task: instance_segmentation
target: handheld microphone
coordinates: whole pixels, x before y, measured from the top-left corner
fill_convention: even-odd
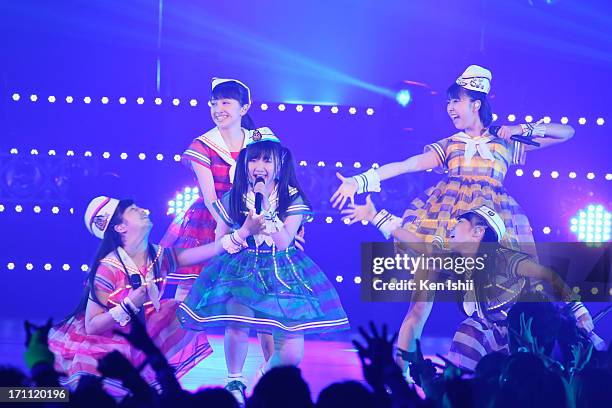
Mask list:
[[[520,143],[521,143],[538,147],[540,147],[540,143],[533,141],[531,138],[520,135],[513,135],[509,138]],[[493,135],[497,137],[501,126],[491,126],[488,128],[488,132]]]
[[[133,289],[138,289],[142,284],[142,280],[140,275],[136,274],[131,274],[129,278],[130,282],[130,286],[131,285]]]
[[[256,191],[255,196],[255,208],[256,214],[260,214],[262,209],[263,195],[262,193]],[[254,185],[256,185],[259,183],[265,183],[264,178],[260,176],[258,176],[255,181]]]

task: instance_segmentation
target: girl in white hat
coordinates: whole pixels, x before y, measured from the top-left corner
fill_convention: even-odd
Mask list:
[[[194,139],[182,156],[183,161],[190,166],[196,176],[201,196],[190,207],[186,212],[177,216],[159,243],[167,247],[189,248],[215,241],[216,221],[211,204],[229,190],[232,184],[235,168],[235,161],[240,151],[246,144],[249,134],[255,127],[248,113],[251,105],[251,90],[241,81],[234,79],[213,78],[211,86],[210,104],[210,113],[215,127],[202,135]],[[183,300],[204,265],[200,264],[181,268],[169,276],[169,284],[178,284],[176,298]]]
[[[538,148],[511,140],[511,135],[523,135],[545,147],[566,141],[573,136],[575,130],[569,125],[536,123],[500,127],[497,138],[487,131],[493,120],[491,107],[487,98],[491,84],[491,71],[472,64],[447,90],[447,113],[458,132],[425,147],[424,153],[410,157],[401,162],[391,163],[349,178],[338,175],[342,183],[332,197],[333,206],[342,208],[348,200],[353,203],[355,194],[370,191],[380,191],[380,181],[402,174],[432,169],[447,173],[446,177],[420,195],[410,203],[403,217],[403,227],[429,241],[435,236],[440,236],[447,240],[458,215],[486,200],[492,203],[494,209],[504,221],[506,233],[503,239],[505,245],[518,250],[524,242],[526,251],[533,247],[533,238],[528,220],[522,208],[508,193],[503,183],[510,166],[524,163],[526,151]]]
[[[85,213],[85,224],[90,233],[102,240],[90,270],[82,300],[74,312],[52,330],[49,336],[49,347],[56,357],[56,369],[67,374],[65,385],[74,387],[83,374],[99,375],[97,364],[99,359],[114,350],[118,350],[137,367],[143,363],[145,356],[114,331],[128,332],[133,315],[140,315],[151,338],[176,370],[177,378],[181,377],[212,352],[205,334],[192,332],[182,329],[176,317],[179,300],[161,299],[168,275],[174,272],[179,265],[187,265],[200,263],[221,251],[222,247],[214,243],[187,249],[171,249],[149,243],[149,235],[152,225],[147,210],[139,207],[131,200],[122,200],[101,196],[91,201]],[[121,395],[126,391],[113,381],[107,381],[106,385],[113,394]],[[155,383],[155,373],[149,366],[141,374],[150,383]]]
[[[274,337],[274,351],[264,369],[279,365],[298,365],[303,357],[304,333],[318,333],[349,329],[349,323],[336,291],[323,272],[303,251],[296,249],[295,236],[301,225],[311,218],[312,210],[297,181],[291,154],[267,128],[255,130],[248,145],[239,155],[235,181],[230,191],[213,205],[222,221],[218,227],[225,253],[214,258],[201,273],[178,312],[179,319],[183,327],[202,331],[211,326],[225,326],[225,352],[228,375],[227,387],[240,401],[244,401],[245,379],[242,372],[248,350],[249,329],[271,331]],[[261,214],[256,216],[257,202],[261,202]]]
[[[215,127],[204,134],[194,139],[182,156],[183,161],[191,167],[197,179],[201,197],[196,200],[185,213],[178,215],[170,226],[160,242],[164,247],[189,248],[215,241],[215,229],[219,220],[212,208],[212,203],[223,196],[230,188],[233,182],[236,162],[240,150],[244,148],[255,126],[248,112],[252,103],[251,91],[245,83],[236,79],[213,78],[211,83],[210,112]],[[170,274],[168,284],[178,284],[175,297],[180,300],[184,299],[205,264],[200,264],[178,268],[175,273]],[[268,360],[273,351],[272,337],[266,333],[258,333],[263,353],[264,359]]]

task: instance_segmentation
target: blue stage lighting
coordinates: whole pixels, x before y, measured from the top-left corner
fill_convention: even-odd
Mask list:
[[[599,204],[589,204],[586,208],[579,211],[575,216],[570,219],[570,229],[577,237],[579,241],[595,243],[600,242],[607,242],[611,240],[612,222],[612,214]]]
[[[183,214],[199,197],[199,189],[196,187],[186,187],[181,191],[176,194],[174,199],[168,202],[167,214],[175,216]]]
[[[410,91],[406,89],[404,89],[397,92],[396,97],[396,101],[403,107],[405,107],[411,102],[412,98]]]

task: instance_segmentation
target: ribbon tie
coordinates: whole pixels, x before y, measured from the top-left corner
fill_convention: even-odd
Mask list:
[[[495,161],[495,159],[487,144],[491,139],[490,137],[484,137],[476,140],[466,136],[460,135],[453,136],[453,140],[460,141],[466,144],[464,156],[466,165],[469,165],[473,156],[478,152],[481,157],[486,160]]]

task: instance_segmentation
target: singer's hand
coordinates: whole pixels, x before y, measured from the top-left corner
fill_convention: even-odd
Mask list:
[[[262,233],[265,229],[264,217],[262,215],[258,215],[254,214],[253,210],[250,210],[241,228],[247,231],[248,235],[257,235]]]
[[[137,308],[141,308],[145,301],[146,296],[147,292],[147,287],[146,285],[142,285],[136,289],[131,288],[127,296]]]
[[[507,141],[510,141],[510,137],[513,135],[521,135],[522,133],[522,129],[520,125],[513,126],[509,126],[505,125],[507,126],[501,126],[496,136]]]
[[[589,334],[594,328],[594,324],[592,319],[590,313],[587,312],[581,316],[577,319],[576,324],[579,328],[586,330]]]

